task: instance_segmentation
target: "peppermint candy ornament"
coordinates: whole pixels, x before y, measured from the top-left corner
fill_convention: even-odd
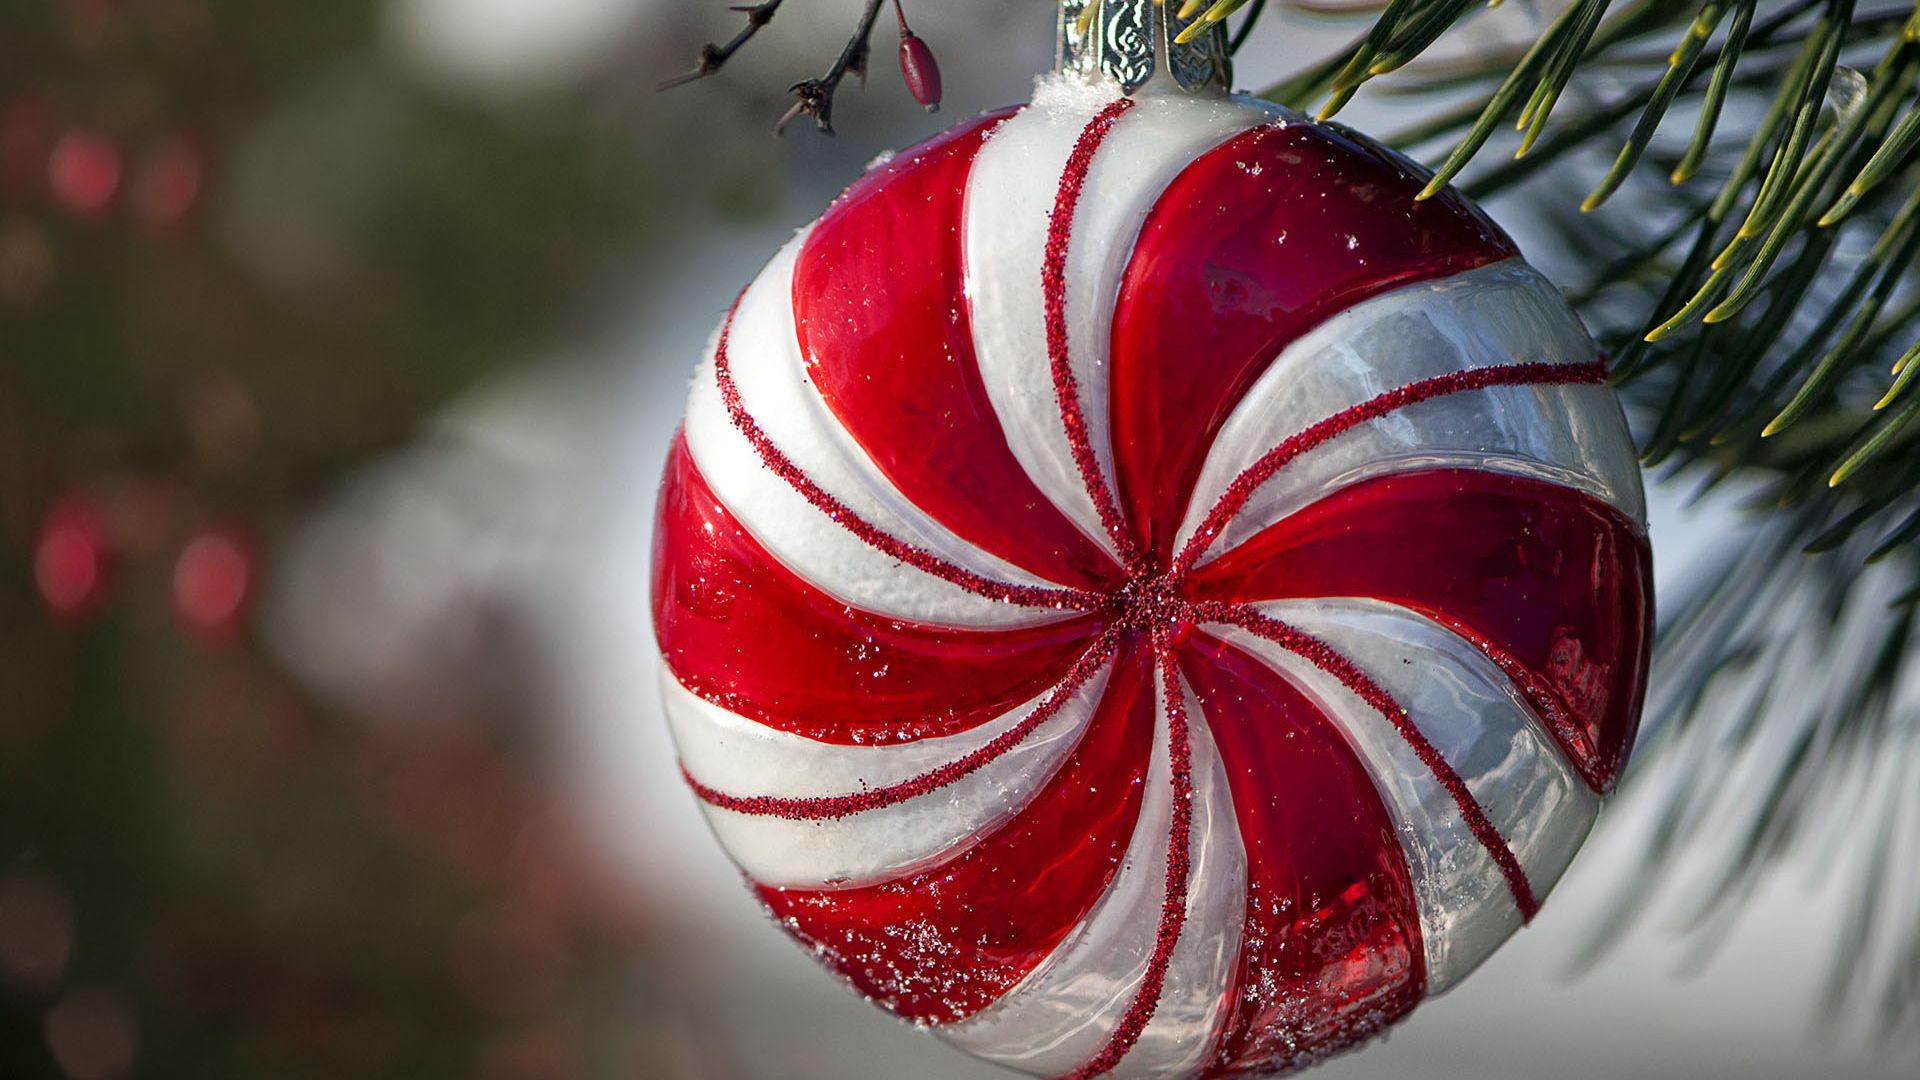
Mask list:
[[[1212,1077],[1278,1072],[1359,1042],[1459,980],[1534,913],[1581,843],[1635,733],[1651,631],[1651,575],[1637,457],[1589,339],[1562,299],[1488,219],[1452,192],[1418,203],[1419,170],[1366,140],[1253,101],[1171,86],[1183,60],[1148,3],[1165,69],[1128,97],[1124,64],[1083,51],[1024,108],[983,117],[877,166],[774,259],[730,311],[698,373],[659,500],[653,601],[668,716],[685,773],[716,834],[783,927],[868,998],[974,1054],[1040,1076]]]

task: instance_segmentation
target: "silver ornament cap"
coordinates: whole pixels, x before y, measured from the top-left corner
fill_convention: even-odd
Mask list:
[[[1225,22],[1216,22],[1185,43],[1176,40],[1183,30],[1203,17],[1204,9],[1183,20],[1177,10],[1179,0],[1060,0],[1056,69],[1090,78],[1104,75],[1116,80],[1129,95],[1144,88],[1161,87],[1186,91],[1224,93],[1231,89],[1231,66]]]

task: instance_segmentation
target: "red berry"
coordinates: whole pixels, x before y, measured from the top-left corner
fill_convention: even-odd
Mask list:
[[[931,50],[922,39],[909,32],[902,36],[900,47],[900,59],[905,80],[912,96],[930,112],[937,111],[943,91],[939,68]]]
[[[930,112],[937,112],[942,94],[942,84],[938,65],[930,48],[912,32],[907,23],[899,0],[894,0],[900,33],[900,61],[905,81],[912,96]]]

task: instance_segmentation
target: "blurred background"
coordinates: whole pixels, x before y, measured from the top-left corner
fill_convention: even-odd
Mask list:
[[[826,68],[858,16],[859,0],[798,1],[718,76],[660,95],[653,88],[739,24],[717,0],[0,0],[0,1078],[245,1077],[723,1080],[1000,1076],[858,1002],[776,933],[711,840],[677,774],[659,715],[646,590],[654,486],[699,347],[741,283],[872,158],[985,108],[1021,100],[1052,54],[1049,0],[917,0],[907,10],[945,69],[946,110],[930,118],[905,94],[887,48],[877,49],[870,83],[840,95],[831,139],[802,122],[775,138],[789,84]],[[1837,905],[1817,866],[1777,871],[1710,952],[1678,941],[1655,908],[1595,969],[1571,979],[1575,945],[1621,859],[1623,800],[1540,920],[1459,991],[1426,1006],[1383,1045],[1321,1070],[1330,1077],[1912,1076],[1913,1062],[1814,1020]],[[1654,498],[1662,588],[1740,531],[1723,502],[1688,507],[1664,490]],[[1288,15],[1242,53],[1239,82],[1257,86],[1319,58],[1364,25]],[[1395,110],[1363,97],[1344,121],[1390,131]],[[1514,219],[1523,244],[1546,266],[1574,256]]]

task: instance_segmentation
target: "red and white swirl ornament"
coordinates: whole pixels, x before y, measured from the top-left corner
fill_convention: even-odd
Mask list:
[[[668,715],[685,772],[715,831],[781,925],[863,994],[975,1055],[1043,1076],[1206,1077],[1276,1071],[1357,1043],[1463,977],[1530,916],[1576,852],[1633,739],[1647,663],[1652,583],[1636,454],[1591,342],[1563,300],[1486,217],[1452,193],[1420,203],[1417,169],[1359,137],[1245,100],[1174,93],[1123,98],[1057,77],[1024,109],[982,118],[878,165],[780,253],[733,307],[700,369],[660,498],[653,593]]]

